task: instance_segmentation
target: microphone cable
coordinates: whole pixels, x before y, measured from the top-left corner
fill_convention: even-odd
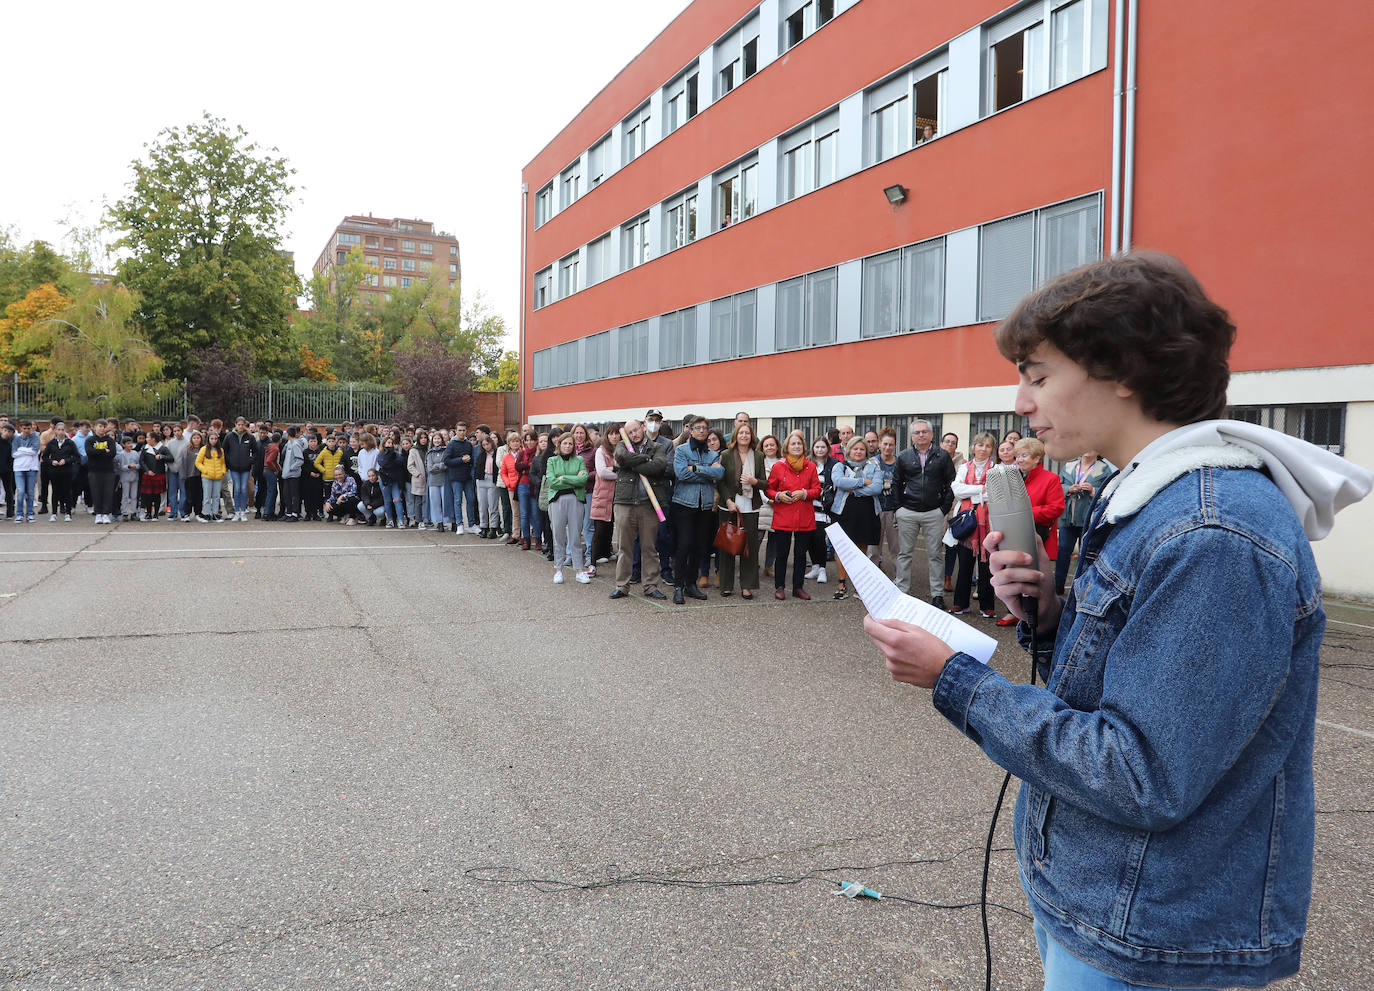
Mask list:
[[[1007,770],[1001,784],[990,822],[985,846],[980,897],[980,909],[985,955],[985,991],[992,991],[992,957],[988,916],[988,900],[987,896],[990,861],[997,823],[1011,777],[1011,772]],[[1035,686],[1037,679],[1036,663],[1038,654],[1038,599],[1030,596],[1022,596],[1021,601],[1030,629],[1030,684]]]

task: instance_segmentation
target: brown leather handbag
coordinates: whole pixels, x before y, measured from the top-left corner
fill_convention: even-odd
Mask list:
[[[746,534],[743,528],[741,513],[736,509],[734,521],[726,520],[721,523],[714,538],[714,546],[723,553],[730,556],[748,556],[748,550]]]

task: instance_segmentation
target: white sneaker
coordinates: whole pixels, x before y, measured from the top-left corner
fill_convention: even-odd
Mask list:
[[[578,571],[575,577],[577,582],[584,584],[590,583],[593,579],[584,571]]]
[[[476,526],[470,526],[466,528],[466,532],[470,534],[476,534],[480,533],[480,527]]]
[[[826,569],[822,567],[818,569],[818,573],[815,580],[822,585],[827,582],[827,576]]]
[[[56,522],[57,520],[57,515],[54,513],[50,515],[50,522]]]
[[[88,506],[86,508],[86,512],[93,515],[95,512],[93,508],[94,507]]]
[[[422,522],[417,525],[416,529],[419,531],[427,531],[428,527],[425,523]]]
[[[65,522],[71,522],[72,519],[71,514],[67,513],[69,514],[65,514]]]
[[[553,580],[553,584],[560,584],[564,583],[564,578],[562,570],[556,570]]]
[[[806,572],[804,576],[806,580],[815,580],[819,572],[819,566],[812,565]]]

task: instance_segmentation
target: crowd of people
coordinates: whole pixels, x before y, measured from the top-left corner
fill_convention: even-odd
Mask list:
[[[1091,452],[1051,473],[1043,467],[1044,447],[1034,438],[977,434],[963,455],[957,434],[946,433],[937,446],[928,421],[912,421],[909,446],[900,452],[891,426],[859,436],[847,425],[819,437],[758,435],[750,415],[740,412],[728,434],[688,413],[677,436],[666,430],[662,411],[650,409],[642,420],[505,433],[460,422],[452,428],[344,423],[335,429],[236,419],[231,427],[219,420],[142,424],[135,420],[49,421],[40,432],[32,421],[0,417],[0,472],[7,517],[21,523],[69,521],[80,502],[99,524],[165,520],[181,522],[311,521],[468,534],[542,554],[554,565],[553,582],[590,582],[600,566],[612,566],[613,599],[626,597],[636,583],[650,599],[702,599],[713,586],[721,597],[752,599],[769,578],[776,598],[811,599],[806,583],[827,584],[835,571],[834,599],[850,596],[849,578],[829,547],[824,529],[834,522],[908,593],[927,593],[934,606],[968,614],[975,588],[981,617],[996,619],[985,551],[986,517],[976,512],[984,500],[987,471],[995,463],[1015,464],[1025,475],[1038,529],[1056,566],[1056,585],[1062,589],[1092,495],[1113,468]],[[716,531],[728,521],[744,533],[741,554],[729,554],[715,546]],[[958,540],[949,531],[950,518],[969,509],[980,522]],[[911,573],[915,548],[926,549],[928,588]]]

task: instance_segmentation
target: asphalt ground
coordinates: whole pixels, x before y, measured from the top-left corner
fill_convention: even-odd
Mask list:
[[[0,525],[0,984],[7,988],[356,988],[974,989],[983,986],[983,948],[977,908],[931,908],[891,897],[953,906],[977,901],[983,841],[1002,774],[931,708],[928,693],[893,683],[861,628],[861,602],[829,600],[830,583],[813,602],[729,599],[673,608],[638,597],[608,602],[608,583],[554,585],[544,559],[478,537],[306,524],[93,524],[83,513],[74,524]],[[1374,975],[1374,865],[1369,834],[1374,805],[1374,609],[1329,602],[1316,757],[1319,808],[1314,899],[1302,973],[1287,988],[1368,988]],[[1009,807],[998,827],[991,877],[995,987],[1040,988],[1040,970],[1013,862]],[[1007,631],[982,624],[1002,640],[993,665],[1021,681],[1028,665]],[[838,881],[855,879],[887,896],[881,903],[833,896]],[[592,889],[519,883],[524,879],[553,879]]]

